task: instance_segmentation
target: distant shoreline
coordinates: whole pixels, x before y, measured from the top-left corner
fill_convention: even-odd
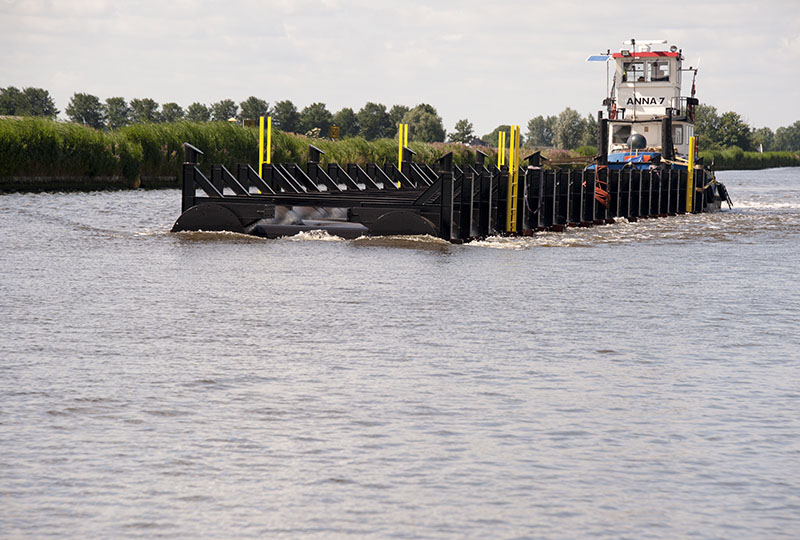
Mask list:
[[[183,160],[183,142],[190,142],[205,152],[200,161],[200,169],[207,170],[213,164],[222,164],[232,171],[237,163],[258,164],[258,129],[220,122],[200,123],[183,122],[133,125],[107,133],[81,125],[31,117],[11,120],[0,119],[0,192],[83,191],[148,188],[179,188],[178,176]],[[272,135],[272,163],[303,164],[308,160],[308,146],[312,144],[322,150],[321,164],[372,163],[395,163],[397,158],[397,143],[392,139],[366,140],[358,136],[337,141],[275,131]],[[706,165],[714,164],[715,170],[751,170],[800,165],[800,152],[746,152],[734,149],[700,152]],[[488,145],[475,147],[459,143],[427,143],[411,141],[408,146],[415,152],[414,162],[432,165],[444,154],[452,151],[454,164],[474,163],[478,151],[484,153],[488,164],[497,162],[497,149]],[[551,165],[561,168],[582,168],[594,153],[594,147],[583,147],[575,151],[548,149],[541,150]],[[535,152],[534,148],[523,148],[521,156]]]
[[[94,177],[82,176],[16,176],[0,178],[0,193],[28,192],[32,193],[39,192],[77,192],[138,189],[159,189],[180,188],[178,176],[143,177],[132,180],[119,176],[98,176]]]

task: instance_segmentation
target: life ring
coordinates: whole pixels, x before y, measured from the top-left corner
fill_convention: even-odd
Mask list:
[[[617,114],[617,112],[616,103],[613,103],[611,108],[609,112],[609,118],[613,120],[614,119],[616,118]]]

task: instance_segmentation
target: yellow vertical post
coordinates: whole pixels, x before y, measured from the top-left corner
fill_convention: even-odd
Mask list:
[[[510,163],[513,162],[513,125],[510,132],[511,137],[509,141],[509,165],[506,196],[507,200],[506,209],[506,220],[505,229],[506,233],[511,232],[511,222],[512,218],[511,214],[512,208],[511,201],[512,203],[512,195],[513,171]]]
[[[403,142],[403,138],[404,126],[401,122],[398,127],[398,169],[401,169],[402,160]]]
[[[258,172],[259,176],[263,177],[262,171],[262,167],[264,159],[264,117],[261,115],[259,123],[259,149]]]
[[[515,142],[514,140],[515,148],[515,159],[513,165],[513,176],[514,180],[513,189],[512,210],[513,218],[512,227],[513,231],[517,231],[518,215],[518,209],[517,205],[518,201],[519,181],[520,144],[520,134],[521,130],[518,124],[515,131]]]
[[[518,139],[518,126],[511,126],[509,144],[509,169],[508,180],[506,218],[506,232],[510,233],[516,231],[516,208],[517,182],[518,178],[516,165],[519,151],[517,147]]]
[[[694,182],[695,153],[696,137],[692,136],[689,140],[689,154],[686,195],[686,213],[691,213],[693,210],[693,198],[695,189]]]
[[[505,164],[505,132],[502,131],[498,133],[498,168]]]
[[[398,138],[398,170],[402,171],[403,147],[407,146],[408,130],[408,125],[400,123],[399,125]],[[397,186],[398,188],[402,187],[400,181],[398,181]]]
[[[267,144],[266,163],[271,165],[271,115],[267,119]]]
[[[514,160],[514,146],[515,130],[515,126],[511,126],[509,134],[509,158],[508,163],[510,168],[513,164]]]

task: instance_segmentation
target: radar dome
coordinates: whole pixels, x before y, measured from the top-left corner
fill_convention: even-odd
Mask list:
[[[630,138],[628,142],[630,146],[633,150],[642,150],[647,146],[647,142],[645,137],[641,134],[635,133]]]

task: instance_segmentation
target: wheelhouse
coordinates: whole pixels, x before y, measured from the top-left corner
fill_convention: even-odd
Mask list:
[[[690,96],[682,96],[683,71],[697,71],[691,67],[687,70],[683,68],[683,52],[675,46],[668,46],[666,40],[654,41],[637,41],[633,39],[624,43],[624,48],[605,55],[590,57],[590,60],[606,60],[613,70],[608,95],[604,102],[609,120],[608,129],[609,155],[624,152],[658,152],[669,158],[688,154],[690,137],[694,135],[694,106],[698,103],[694,96],[694,80]],[[662,122],[669,117],[670,123]],[[664,148],[665,142],[671,148]],[[666,128],[671,133],[663,133]]]

